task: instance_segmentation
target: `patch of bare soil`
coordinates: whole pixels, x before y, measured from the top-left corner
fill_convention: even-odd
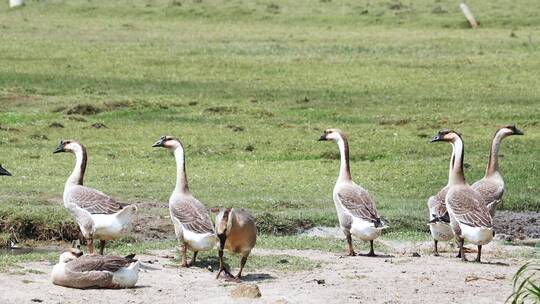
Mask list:
[[[53,285],[48,277],[53,265],[47,262],[25,263],[11,274],[0,274],[0,303],[30,303],[34,301],[49,303],[100,303],[294,303],[469,303],[503,303],[512,290],[511,277],[526,260],[523,256],[524,252],[531,254],[532,248],[505,246],[495,243],[485,246],[483,252],[484,264],[464,263],[454,257],[455,252],[443,252],[441,258],[423,254],[422,248],[429,248],[429,243],[388,242],[383,245],[393,249],[381,257],[371,258],[359,256],[347,257],[340,254],[311,250],[275,250],[255,249],[253,255],[292,255],[320,262],[322,266],[312,271],[278,272],[271,269],[259,269],[246,273],[245,283],[257,284],[262,297],[254,299],[233,299],[230,294],[239,284],[215,279],[215,272],[209,271],[202,260],[193,268],[179,268],[176,261],[170,259],[171,251],[158,251],[138,258],[156,270],[141,271],[137,288],[122,290],[76,290]],[[413,257],[412,252],[421,252],[421,257]]]
[[[527,212],[499,211],[497,211],[494,219],[495,233],[508,235],[512,239],[526,239],[524,238],[540,239],[540,212],[535,212],[531,211]]]

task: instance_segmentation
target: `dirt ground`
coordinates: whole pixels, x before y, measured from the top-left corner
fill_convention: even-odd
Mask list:
[[[287,272],[277,272],[270,269],[260,269],[246,273],[245,283],[257,284],[263,297],[255,299],[233,299],[229,293],[241,284],[215,280],[215,273],[204,268],[194,267],[186,269],[176,267],[175,262],[169,258],[171,251],[156,251],[149,255],[138,256],[141,261],[154,261],[150,266],[156,270],[141,271],[137,288],[124,290],[76,290],[53,285],[48,277],[53,265],[47,262],[21,264],[22,268],[11,274],[0,274],[0,303],[213,303],[432,303],[503,303],[511,291],[511,280],[518,267],[528,260],[522,256],[530,256],[534,249],[530,247],[507,246],[494,242],[483,249],[484,264],[464,263],[454,257],[453,249],[444,243],[442,257],[435,257],[428,254],[432,243],[383,241],[392,250],[384,256],[375,258],[361,257],[346,257],[340,254],[309,250],[278,250],[256,249],[254,255],[274,255],[283,254],[301,257],[320,262],[321,266],[311,271]],[[468,256],[471,260],[476,255],[469,252]],[[412,257],[415,252],[420,253],[421,257]]]

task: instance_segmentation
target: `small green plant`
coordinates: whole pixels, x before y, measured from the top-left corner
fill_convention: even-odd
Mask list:
[[[507,299],[506,303],[518,304],[525,303],[540,303],[540,286],[538,282],[540,277],[540,263],[536,262],[529,262],[521,266],[514,276],[513,281],[513,292]]]

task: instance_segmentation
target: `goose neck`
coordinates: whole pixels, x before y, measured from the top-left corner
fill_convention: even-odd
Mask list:
[[[464,172],[463,168],[464,154],[464,145],[462,140],[459,136],[452,142],[453,148],[453,153],[450,165],[449,181],[449,185],[465,184]]]
[[[185,168],[185,160],[184,149],[182,145],[178,144],[174,151],[175,161],[176,159],[177,173],[177,177],[176,186],[174,191],[177,193],[186,193],[190,190],[188,190],[188,185],[186,173]]]
[[[87,164],[87,155],[85,147],[79,144],[75,144],[73,149],[73,153],[75,154],[76,161],[75,166],[72,173],[69,177],[67,181],[67,185],[83,185],[84,177],[85,172]]]
[[[488,164],[486,170],[486,176],[490,176],[499,171],[498,159],[498,155],[501,141],[504,137],[504,132],[498,131],[495,135],[493,139],[491,144],[490,149]]]
[[[341,135],[337,142],[339,148],[340,154],[340,169],[339,174],[338,181],[351,181],[350,167],[349,160],[349,147],[347,138],[342,135]]]

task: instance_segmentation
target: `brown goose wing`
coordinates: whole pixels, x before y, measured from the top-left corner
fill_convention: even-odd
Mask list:
[[[68,202],[73,203],[92,214],[112,214],[117,212],[124,208],[127,205],[118,202],[109,196],[104,193],[94,189],[88,187],[82,186],[77,186],[72,188],[68,195]]]
[[[214,229],[206,208],[200,201],[192,197],[185,196],[179,199],[174,203],[170,205],[171,214],[182,224],[183,228],[193,232],[201,234],[206,233],[213,233]]]
[[[344,208],[348,211],[354,216],[370,222],[379,222],[380,220],[377,210],[374,204],[373,200],[367,191],[357,186],[351,185],[343,187],[339,190],[337,194],[340,201]]]
[[[448,191],[448,187],[447,186],[442,189],[434,196],[430,197],[428,200],[428,207],[433,216],[438,217],[443,217],[447,212],[446,206],[445,203],[445,198]]]
[[[492,228],[492,219],[481,197],[471,188],[464,189],[462,188],[456,191],[452,191],[448,196],[446,202],[447,206],[452,212],[456,220],[460,223],[475,227],[481,227]]]
[[[488,180],[483,179],[474,183],[471,187],[481,195],[486,205],[492,203],[493,201],[497,201],[501,200],[504,192],[504,187],[495,182]]]
[[[104,271],[114,272],[120,269],[128,266],[132,263],[138,261],[130,257],[108,256],[84,256],[70,262],[66,264],[67,269],[74,272]]]

